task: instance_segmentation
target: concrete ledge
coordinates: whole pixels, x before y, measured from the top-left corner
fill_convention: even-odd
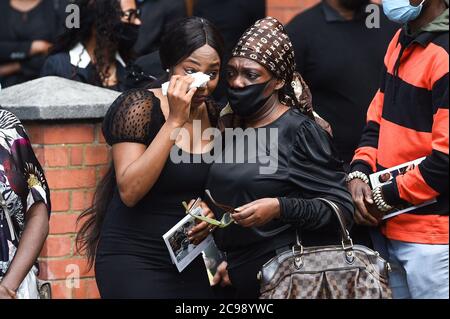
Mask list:
[[[4,89],[0,90],[0,106],[16,115],[21,120],[33,121],[46,120],[66,120],[97,119],[103,117],[110,106],[120,94],[119,92],[98,87],[62,78],[50,76],[38,79]]]

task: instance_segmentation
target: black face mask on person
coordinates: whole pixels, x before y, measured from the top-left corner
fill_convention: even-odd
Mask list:
[[[369,4],[370,2],[370,0],[339,0],[339,3],[345,8],[349,10],[358,10],[364,6]]]
[[[250,117],[258,112],[267,102],[270,99],[271,95],[264,97],[264,92],[267,86],[271,80],[260,84],[249,85],[243,88],[236,89],[234,88],[228,87],[227,92],[228,100],[232,109],[235,114],[244,118]]]
[[[137,40],[139,35],[140,25],[138,25],[130,23],[125,23],[123,22],[118,25],[117,30],[117,35],[119,42],[119,46],[122,48],[132,48],[135,44]]]

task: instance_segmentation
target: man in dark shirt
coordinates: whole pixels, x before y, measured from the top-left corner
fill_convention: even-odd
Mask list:
[[[366,8],[371,2],[367,0],[323,0],[321,3],[294,18],[286,27],[294,46],[298,71],[303,75],[312,92],[315,111],[332,125],[335,144],[341,157],[348,166],[358,145],[364,127],[368,107],[378,88],[379,76],[383,66],[383,60],[387,47],[395,32],[401,27],[389,21],[384,15],[381,8],[375,14],[375,21],[379,16],[379,28],[369,28],[367,22],[373,22],[370,16],[372,12],[366,13]]]
[[[388,20],[379,6],[374,18],[379,18],[379,28],[369,28],[367,22],[374,23],[369,15],[373,12],[365,8],[370,4],[370,0],[323,0],[321,3],[294,18],[288,25],[287,29],[294,46],[298,71],[302,74],[311,89],[315,111],[332,125],[335,144],[347,170],[360,140],[365,124],[367,110],[378,88],[385,53],[391,39],[400,26],[393,23]],[[354,240],[359,244],[372,245],[368,229],[363,226],[354,226],[351,233]]]
[[[36,1],[0,1],[0,83],[4,88],[34,79],[38,77],[41,68],[45,61],[48,51],[58,35],[63,29],[63,22],[65,18],[65,10],[68,0],[38,0]]]
[[[219,1],[215,0],[196,0],[194,8],[194,15],[205,18],[212,22],[220,31],[224,38],[225,44],[228,52],[230,52],[242,35],[245,30],[258,20],[265,17],[266,9],[266,4],[264,0],[248,0],[244,1],[240,0],[223,0]]]
[[[137,2],[142,12],[141,15],[142,24],[137,42],[134,48],[138,56],[146,55],[158,50],[162,35],[167,31],[167,27],[172,23],[187,16],[186,8],[184,0],[141,0]]]

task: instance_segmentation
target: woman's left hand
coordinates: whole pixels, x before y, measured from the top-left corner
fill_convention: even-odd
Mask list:
[[[197,245],[201,243],[215,228],[214,226],[206,222],[200,222],[190,230],[188,234],[190,242],[195,245]],[[215,218],[214,214],[210,209],[206,203],[202,202],[199,204],[203,211],[203,216],[213,219]]]
[[[274,198],[263,198],[265,199],[260,199],[240,207],[236,209],[236,212],[232,216],[236,223],[246,228],[263,226],[274,219],[280,218],[280,205],[278,199]]]

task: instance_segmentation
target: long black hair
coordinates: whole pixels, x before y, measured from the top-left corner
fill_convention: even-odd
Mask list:
[[[168,33],[163,37],[160,52],[161,60],[164,68],[172,68],[188,57],[195,51],[205,45],[208,45],[215,49],[221,58],[223,57],[224,49],[223,39],[219,32],[210,22],[205,19],[195,17],[191,17],[182,20],[173,25]],[[116,177],[113,163],[111,163],[107,172],[98,185],[95,193],[92,207],[83,212],[78,219],[77,223],[82,223],[76,239],[76,244],[78,252],[84,252],[88,259],[89,266],[92,267],[94,262],[98,242],[100,238],[101,228],[110,202],[116,189]]]
[[[177,65],[187,58],[195,51],[205,45],[209,45],[223,58],[225,51],[225,45],[222,36],[216,26],[206,19],[193,16],[185,18],[172,23],[167,29],[170,31],[163,35],[159,51],[160,62],[163,70],[167,70]],[[151,84],[150,88],[158,88],[163,83],[168,81],[169,75],[167,71],[163,76]]]
[[[96,47],[94,52],[96,63],[96,73],[93,78],[88,80],[92,85],[102,86],[103,80],[109,76],[109,67],[115,60],[115,55],[117,51],[126,62],[133,57],[132,49],[120,47],[117,29],[121,23],[121,11],[120,0],[74,0],[72,3],[78,6],[80,10],[80,28],[75,28],[67,29],[56,41],[52,53],[67,52],[80,42],[84,44],[94,35],[96,39]],[[75,76],[75,66],[72,74]]]

